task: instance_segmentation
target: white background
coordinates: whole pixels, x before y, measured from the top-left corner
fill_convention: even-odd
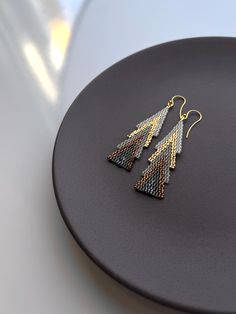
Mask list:
[[[236,36],[236,1],[200,0],[196,1],[186,0],[96,0],[92,1],[72,0],[1,0],[0,5],[0,137],[1,141],[0,168],[1,187],[0,252],[0,313],[5,314],[122,314],[152,314],[173,314],[178,312],[163,307],[141,297],[121,286],[105,274],[87,258],[74,241],[65,226],[59,213],[53,192],[51,174],[51,162],[53,146],[57,131],[64,114],[75,97],[87,83],[107,67],[124,57],[146,47],[170,40],[189,37],[214,35],[221,36]]]

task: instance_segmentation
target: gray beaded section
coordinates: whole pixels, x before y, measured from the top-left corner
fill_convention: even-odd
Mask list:
[[[147,119],[143,121],[136,125],[137,128],[139,128],[146,124],[157,117],[160,116],[160,119],[158,124],[154,132],[153,136],[157,137],[161,129],[168,112],[169,108],[167,107],[166,107],[157,113],[153,115]]]
[[[155,147],[157,150],[159,146],[160,146],[167,141],[168,141],[168,137],[169,139],[178,129],[178,133],[176,148],[176,153],[180,154],[182,150],[182,146],[183,128],[183,122],[181,119],[176,125],[167,135],[167,136],[162,139]]]
[[[124,147],[136,138],[141,138],[141,139],[138,144],[138,149],[136,149],[135,157],[138,159],[139,159],[142,153],[144,146],[144,145],[146,141],[151,128],[152,127],[148,127],[142,131],[139,133],[138,133],[132,137],[129,138],[125,140],[121,143],[117,145],[117,148],[120,149]]]
[[[161,158],[164,158],[165,162],[164,163],[165,181],[165,183],[167,183],[169,182],[170,174],[170,164],[171,158],[170,160],[171,150],[171,145],[168,145],[166,149],[154,160],[149,165],[142,173],[142,175],[144,175],[152,170],[152,169],[156,168]]]

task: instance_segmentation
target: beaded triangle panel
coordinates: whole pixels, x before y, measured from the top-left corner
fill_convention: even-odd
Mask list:
[[[132,132],[127,136],[128,138],[119,144],[117,145],[117,149],[107,157],[108,160],[125,169],[129,171],[131,170],[134,164],[135,160],[140,158],[144,147],[148,147],[150,145],[152,138],[158,136],[159,133],[166,117],[168,112],[168,107],[166,107],[154,115],[136,125],[137,129]]]
[[[135,189],[139,191],[153,196],[160,199],[164,198],[165,192],[165,184],[169,183],[170,175],[170,169],[174,169],[176,165],[176,155],[181,153],[182,148],[183,126],[183,121],[181,120],[163,140],[156,145],[156,151],[151,155],[149,159],[150,165],[144,170],[140,179],[135,185]]]

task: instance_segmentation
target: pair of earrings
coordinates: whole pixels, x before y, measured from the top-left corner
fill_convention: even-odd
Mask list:
[[[141,177],[134,187],[137,190],[153,196],[160,199],[164,198],[165,184],[169,182],[170,174],[170,169],[174,169],[176,165],[176,155],[181,153],[182,147],[183,130],[184,122],[188,118],[191,113],[196,113],[200,116],[189,128],[186,134],[187,139],[191,130],[202,119],[202,115],[200,111],[194,109],[190,110],[186,113],[183,113],[183,109],[186,103],[186,98],[180,95],[174,95],[168,102],[166,107],[152,116],[137,125],[137,129],[128,135],[127,139],[119,144],[116,150],[108,156],[108,160],[129,171],[131,170],[134,164],[135,160],[140,158],[144,147],[149,147],[153,137],[157,137],[165,120],[170,108],[174,107],[175,100],[180,99],[183,101],[179,113],[179,121],[173,128],[155,147],[156,150],[148,159],[150,163],[148,167],[143,171]]]

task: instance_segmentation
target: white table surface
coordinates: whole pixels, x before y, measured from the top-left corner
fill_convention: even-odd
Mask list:
[[[0,123],[1,151],[0,157],[1,197],[0,244],[1,249],[0,270],[0,313],[5,314],[130,314],[169,314],[180,313],[149,301],[124,288],[108,276],[89,260],[73,240],[61,217],[54,197],[51,174],[51,162],[53,146],[57,131],[64,114],[75,97],[89,81],[112,64],[126,56],[144,48],[163,42],[180,38],[202,36],[236,36],[236,1],[200,0],[196,1],[184,0],[96,0],[92,1],[72,0],[8,0],[0,2],[0,104],[1,108]]]

